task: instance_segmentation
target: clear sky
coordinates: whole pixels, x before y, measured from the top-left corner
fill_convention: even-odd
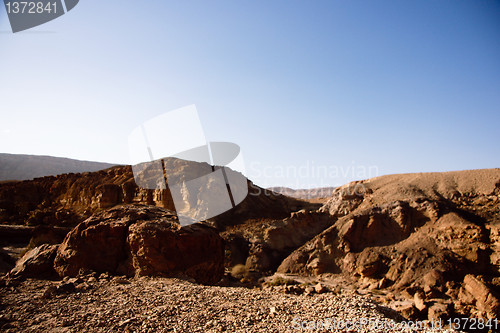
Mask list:
[[[500,1],[469,0],[409,1],[373,1],[339,0],[317,1],[153,1],[81,0],[77,7],[58,19],[25,32],[11,33],[4,7],[0,7],[0,152],[50,155],[97,161],[129,163],[127,136],[134,128],[146,120],[182,106],[196,104],[208,140],[234,142],[241,146],[249,178],[264,186],[283,185],[297,188],[336,185],[352,180],[385,174],[500,167]]]

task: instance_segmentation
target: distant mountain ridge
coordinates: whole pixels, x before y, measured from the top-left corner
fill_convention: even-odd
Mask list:
[[[36,155],[14,154],[0,153],[0,181],[13,180],[27,180],[39,177],[48,176],[52,176],[67,173],[75,173],[99,171],[116,165],[116,164],[88,161],[57,157]]]

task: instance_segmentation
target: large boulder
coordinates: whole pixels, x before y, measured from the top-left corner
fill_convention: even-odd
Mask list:
[[[147,206],[119,206],[108,210],[97,213],[77,226],[68,234],[58,250],[54,263],[54,267],[60,276],[77,276],[81,270],[89,270],[114,274],[124,274],[129,276],[154,275],[170,276],[184,274],[194,279],[200,283],[211,284],[220,280],[223,274],[224,250],[224,244],[222,239],[214,229],[204,224],[199,223],[185,227],[181,227],[174,212],[157,207]]]
[[[127,239],[128,248],[132,257],[132,268],[136,275],[167,275],[177,272],[183,273],[193,278],[198,282],[208,284],[214,284],[220,280],[224,271],[224,246],[222,238],[209,226],[199,223],[182,227],[175,223],[155,220],[153,221],[142,221],[130,226]]]
[[[119,265],[127,260],[126,241],[128,227],[132,223],[134,219],[147,218],[147,216],[140,217],[136,215],[134,210],[121,210],[115,209],[97,214],[83,222],[73,229],[66,237],[60,247],[54,262],[54,266],[56,270],[61,277],[68,276],[78,276],[80,269],[90,269],[99,272],[117,272],[119,269]]]
[[[10,277],[31,278],[46,278],[48,279],[57,278],[57,275],[54,269],[53,264],[57,251],[58,245],[43,244],[25,253],[17,262],[15,267],[10,272]]]

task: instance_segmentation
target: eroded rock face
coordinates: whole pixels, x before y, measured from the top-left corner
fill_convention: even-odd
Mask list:
[[[291,216],[280,221],[277,221],[264,230],[263,236],[265,244],[274,250],[280,251],[289,248],[296,248],[307,241],[330,225],[332,222],[330,218],[324,214],[313,212],[304,209],[297,212],[292,213]]]
[[[339,217],[347,215],[359,206],[363,202],[364,196],[366,189],[362,182],[353,182],[338,188],[334,190],[330,198],[324,206],[319,210],[326,212],[335,217]]]
[[[139,175],[137,180],[142,187],[138,186],[130,166],[118,166],[96,172],[88,172],[77,174],[67,174],[45,177],[27,181],[0,183],[0,223],[21,225],[25,224],[34,226],[39,225],[74,227],[95,213],[122,204],[138,204],[155,206],[175,211],[173,200],[169,189],[155,189],[157,178],[153,177],[150,182]],[[272,218],[281,219],[287,217],[292,212],[312,205],[302,201],[267,191],[248,181],[248,195],[242,202],[232,209],[211,219],[212,223],[221,229],[228,225],[235,225],[245,221],[250,218]],[[173,158],[165,159],[166,171],[169,175],[169,182],[177,183],[187,179],[193,179],[197,163]],[[187,198],[186,204],[196,204],[199,198]],[[211,170],[208,164],[203,165]]]
[[[466,291],[470,293],[474,297],[476,304],[478,310],[486,312],[487,316],[492,319],[497,318],[500,311],[500,300],[492,289],[483,281],[479,278],[469,274],[465,276],[463,284]]]
[[[336,189],[331,198],[319,211],[329,213],[335,223],[293,252],[279,265],[278,272],[311,275],[326,273],[343,273],[372,285],[382,285],[392,291],[405,293],[410,296],[414,308],[414,295],[418,293],[418,306],[423,309],[422,299],[447,299],[447,303],[429,306],[428,312],[429,318],[439,318],[449,316],[451,304],[457,313],[467,315],[492,315],[498,308],[496,292],[500,275],[498,262],[500,257],[499,229],[500,203],[500,169],[442,173],[416,174],[386,176],[349,184]],[[486,276],[486,282],[481,282],[480,275]]]
[[[232,267],[238,264],[244,264],[249,271],[264,273],[274,272],[284,258],[296,249],[333,223],[332,219],[327,214],[320,212],[303,209],[292,213],[288,217],[278,220],[273,219],[256,221],[253,225],[247,223],[246,228],[242,228],[234,230],[229,229],[223,236],[228,246],[226,257],[226,265]]]
[[[297,251],[302,253],[296,253],[283,261],[278,271],[284,273],[313,274],[345,272],[373,275],[369,271],[374,269],[360,268],[361,267],[373,264],[364,260],[361,254],[365,249],[382,248],[388,246],[393,246],[408,238],[414,231],[428,220],[427,215],[435,215],[427,211],[436,207],[429,207],[427,202],[420,204],[397,201],[378,206],[358,209],[353,213],[340,217],[335,223]],[[378,257],[385,258],[390,257],[386,261],[390,261],[391,255],[379,250]],[[354,257],[346,256],[353,253]]]
[[[201,223],[181,228],[174,212],[157,207],[139,206],[128,205],[116,207],[96,214],[80,224],[71,231],[60,246],[54,262],[54,267],[60,276],[77,276],[81,270],[87,270],[132,276],[149,275],[161,275],[170,276],[180,274],[184,274],[193,278],[198,282],[209,284],[217,282],[223,276],[224,246],[223,241],[214,229]]]
[[[61,277],[68,276],[77,276],[81,269],[89,269],[98,272],[118,272],[125,273],[127,269],[118,266],[127,260],[126,241],[128,227],[132,222],[129,218],[121,219],[117,216],[119,211],[115,210],[110,212],[105,212],[92,217],[75,227],[66,237],[60,247],[55,260],[54,265],[56,270]]]
[[[37,178],[33,180],[0,184],[0,209],[3,209],[5,217],[2,222],[13,224],[45,225],[58,226],[75,226],[96,212],[123,203],[131,203],[153,205],[169,209],[174,209],[173,201],[168,190],[148,190],[142,189],[137,186],[130,166],[119,166],[96,172],[87,172],[79,174],[67,174]]]
[[[222,278],[224,271],[224,245],[222,239],[214,229],[206,225],[198,223],[180,228],[178,224],[172,223],[167,225],[164,221],[147,221],[133,224],[129,229],[127,242],[132,258],[132,268],[136,275],[170,275],[174,272],[182,273],[194,278],[197,282],[207,284],[214,284]]]

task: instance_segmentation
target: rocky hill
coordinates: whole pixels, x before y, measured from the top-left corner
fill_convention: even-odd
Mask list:
[[[268,309],[260,309],[263,303],[254,303],[257,317],[291,319],[284,307],[296,309],[291,304],[310,304],[310,296],[326,293],[318,310],[327,316],[335,295],[348,291],[374,300],[384,317],[415,320],[443,321],[460,317],[496,319],[500,310],[500,169],[394,175],[353,182],[335,189],[327,202],[320,206],[263,190],[248,181],[249,195],[239,206],[213,219],[188,227],[179,227],[168,190],[143,190],[135,184],[130,167],[115,167],[94,173],[71,174],[0,185],[0,205],[3,222],[31,225],[65,226],[69,232],[63,240],[48,237],[32,244],[13,270],[1,282],[8,288],[26,278],[41,277],[64,280],[53,285],[45,284],[42,297],[55,300],[44,311],[67,305],[74,292],[95,296],[93,290],[116,290],[108,282],[114,274],[118,284],[141,285],[140,276],[181,276],[201,283],[253,287],[266,291],[251,297],[267,297],[267,292],[288,294],[291,298],[276,296],[277,305]],[[231,323],[217,316],[216,323],[201,329],[216,331],[222,326],[242,328],[258,327],[244,322]],[[134,327],[145,320],[135,317],[122,321],[113,317],[112,327]],[[219,296],[236,317],[242,314],[231,306],[236,304],[225,288]],[[27,318],[36,310],[26,308],[13,296],[8,300]],[[28,280],[19,288],[34,296],[36,288]],[[67,319],[70,326],[86,324],[77,315]],[[184,162],[177,160],[167,167],[186,171]],[[101,312],[90,315],[109,329]],[[24,325],[9,318],[8,322],[15,329]],[[86,305],[72,299],[71,304],[82,308]],[[186,320],[186,327],[193,328],[197,323]],[[44,329],[56,325],[42,320]],[[153,299],[159,295],[152,292],[145,297]],[[12,236],[20,231],[8,229]],[[193,311],[194,302],[185,311]],[[214,293],[211,288],[200,292]]]
[[[392,292],[383,301],[398,307],[410,317],[438,316],[437,312],[441,313],[482,317],[497,318],[500,311],[499,293],[500,287],[500,169],[491,169],[442,173],[428,173],[385,176],[351,183],[336,189],[331,198],[319,211],[329,214],[335,223],[296,250],[281,263],[278,272],[311,275],[320,275],[326,273],[340,273],[353,277],[360,286],[369,289],[381,289]],[[394,293],[406,295],[400,302],[394,302]]]
[[[78,160],[65,158],[46,156],[0,153],[0,181],[11,180],[26,180],[46,176],[53,176],[66,173],[75,173],[99,171],[113,166],[114,164]]]
[[[33,180],[0,183],[0,224],[68,226],[73,227],[96,212],[120,204],[134,204],[151,205],[173,210],[175,209],[172,198],[168,189],[143,189],[136,184],[131,166],[117,166],[108,169],[95,172],[74,173],[37,178]],[[212,220],[223,228],[225,223],[231,225],[240,223],[250,218],[284,218],[294,211],[311,205],[305,202],[277,194],[271,194],[248,181],[248,196],[236,207]],[[192,163],[177,159],[173,159],[167,166],[174,177],[189,177],[192,169],[186,168]]]

